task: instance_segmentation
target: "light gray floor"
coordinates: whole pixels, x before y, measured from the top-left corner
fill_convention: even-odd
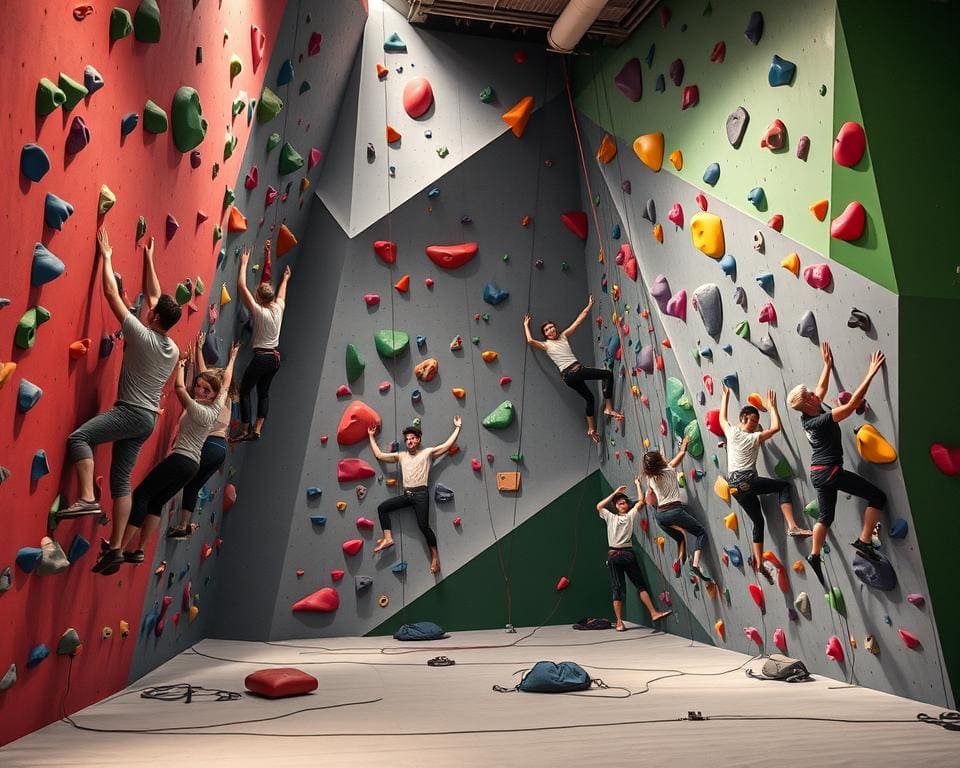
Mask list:
[[[433,643],[409,644],[386,638],[331,638],[279,645],[207,640],[170,661],[122,693],[73,715],[76,724],[92,729],[170,729],[149,735],[88,732],[58,722],[0,749],[2,766],[133,766],[163,764],[206,766],[365,766],[376,760],[387,766],[521,766],[628,764],[729,768],[765,764],[781,766],[951,766],[960,766],[960,734],[915,721],[918,711],[939,715],[934,707],[866,689],[845,687],[827,678],[803,685],[754,681],[742,669],[761,665],[743,655],[637,627],[625,632],[576,632],[567,627],[545,627],[530,635],[530,630],[463,632]],[[241,692],[246,674],[271,665],[301,667],[321,680],[316,694],[272,702],[247,696],[236,702],[169,703],[140,699],[142,687],[183,682]],[[492,685],[514,686],[521,671],[540,659],[576,661],[611,688],[578,695],[495,693]],[[457,660],[454,667],[428,668],[425,660],[441,654]],[[793,718],[808,717],[904,722],[819,722]],[[683,720],[689,710],[699,710],[709,721]],[[278,719],[230,726],[217,724],[262,718]]]

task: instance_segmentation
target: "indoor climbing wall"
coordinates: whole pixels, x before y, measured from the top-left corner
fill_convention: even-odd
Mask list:
[[[102,296],[95,242],[97,226],[107,226],[128,301],[133,304],[141,290],[141,245],[154,236],[160,284],[184,304],[184,316],[172,334],[182,349],[196,332],[214,289],[215,227],[226,227],[225,186],[234,186],[249,130],[248,101],[234,114],[238,93],[258,95],[284,5],[261,6],[207,2],[160,7],[149,0],[108,6],[21,6],[3,27],[3,49],[19,75],[8,84],[4,135],[12,138],[3,154],[2,214],[8,246],[7,279],[0,293],[0,351],[5,419],[0,422],[0,498],[7,512],[0,556],[0,663],[3,669],[4,740],[12,739],[125,686],[133,654],[146,632],[140,621],[145,594],[167,606],[163,619],[156,613],[149,635],[188,635],[198,602],[183,600],[184,586],[213,574],[215,558],[203,558],[201,546],[212,552],[217,533],[207,520],[174,570],[155,575],[151,566],[126,567],[114,578],[90,573],[104,529],[95,517],[59,521],[49,513],[75,499],[75,480],[65,462],[66,436],[76,426],[113,403],[122,352],[118,326]],[[136,484],[167,450],[180,410],[169,390],[154,434],[144,446],[132,481]],[[34,553],[46,534],[61,548],[67,560]],[[109,447],[95,451],[97,477],[109,475]],[[252,63],[252,29],[263,36],[261,65]],[[70,657],[79,640],[83,654]],[[64,693],[69,667],[70,691]]]
[[[564,576],[572,583],[553,619],[574,621],[607,598],[606,571],[582,551],[602,551],[604,531],[592,510],[599,487],[594,479],[581,483],[598,468],[596,449],[585,437],[581,400],[563,385],[550,361],[525,345],[520,319],[529,306],[537,321],[571,322],[587,299],[582,239],[561,221],[561,213],[579,209],[578,163],[566,99],[543,100],[560,82],[558,61],[506,42],[428,35],[400,23],[382,29],[372,4],[365,51],[372,35],[380,51],[379,63],[364,57],[350,82],[366,79],[387,91],[389,115],[402,97],[408,72],[440,84],[430,118],[397,120],[403,141],[385,148],[384,93],[349,114],[350,93],[329,154],[332,161],[360,146],[366,173],[366,144],[373,141],[377,187],[387,186],[391,165],[399,178],[422,153],[453,145],[461,124],[482,124],[491,112],[503,127],[498,139],[425,181],[416,194],[352,238],[327,204],[316,207],[303,248],[318,258],[300,261],[284,329],[285,367],[274,388],[280,407],[257,447],[257,479],[241,479],[240,499],[225,527],[231,544],[220,556],[235,567],[234,578],[217,586],[215,636],[257,639],[364,633],[375,629],[425,593],[443,592],[427,617],[449,628],[541,623],[558,600],[557,584]],[[439,444],[451,433],[454,414],[464,421],[457,454],[437,462],[431,478],[431,521],[439,539],[441,575],[430,574],[428,552],[409,512],[393,513],[397,546],[377,556],[371,552],[380,533],[375,506],[397,492],[395,466],[379,466],[368,448],[362,403],[381,418],[380,446],[385,449],[413,419],[421,419],[426,445]],[[528,520],[560,499],[579,511],[586,525],[548,526],[551,546],[514,554],[511,536]],[[515,136],[500,117],[528,94],[538,108]],[[490,566],[451,590],[443,585],[461,567],[481,555]],[[450,263],[424,253],[427,246],[478,243],[477,251],[454,249]],[[421,66],[420,51],[454,50],[441,70]],[[520,471],[520,491],[497,491],[496,473]],[[592,331],[584,326],[573,346],[586,359],[591,358]],[[291,610],[295,603],[316,594],[315,611]],[[385,52],[395,31],[408,52]],[[436,482],[453,491],[450,501],[436,502]],[[362,182],[375,212],[381,203],[371,183]],[[436,360],[436,374],[415,375],[417,366]],[[479,608],[487,601],[498,601],[493,622]],[[351,192],[353,222],[371,214],[356,210],[360,198]],[[352,429],[338,429],[356,408],[361,412]],[[459,608],[474,603],[478,611],[465,618]],[[457,86],[468,69],[473,89]],[[379,81],[376,62],[390,69]],[[287,478],[281,486],[264,478]]]
[[[717,589],[670,575],[672,542],[661,549],[653,518],[639,539],[665,579],[717,642],[747,653],[781,651],[803,658],[813,671],[947,706],[953,700],[901,465],[858,450],[856,428],[874,429],[895,446],[900,432],[900,333],[897,296],[878,275],[860,275],[811,246],[830,237],[856,243],[862,234],[849,231],[856,218],[848,199],[830,195],[831,164],[855,166],[861,159],[845,155],[857,127],[842,128],[833,154],[821,149],[826,177],[805,185],[792,170],[804,162],[792,152],[774,160],[791,164],[768,175],[763,186],[796,185],[796,194],[842,204],[832,223],[820,209],[802,212],[823,231],[788,238],[789,229],[729,201],[728,153],[752,167],[754,155],[772,154],[769,126],[782,68],[775,60],[769,71],[738,64],[737,50],[757,46],[769,62],[775,54],[796,64],[793,88],[819,93],[821,79],[829,91],[831,78],[804,74],[804,56],[812,56],[809,28],[792,26],[776,12],[764,13],[762,27],[750,6],[712,11],[715,21],[701,20],[701,9],[685,18],[683,4],[649,21],[637,34],[652,57],[629,67],[630,43],[607,61],[613,71],[595,75],[580,99],[594,198],[585,193],[585,206],[597,202],[599,241],[588,242],[587,255],[603,246],[607,261],[593,266],[593,281],[606,287],[600,345],[622,345],[622,364],[637,390],[625,396],[637,413],[635,429],[628,414],[622,454],[642,455],[644,439],[672,456],[677,425],[669,412],[688,399],[697,426],[686,429],[703,443],[684,463],[687,500],[711,534],[707,570],[717,578]],[[777,391],[785,429],[762,452],[767,475],[791,479],[797,516],[816,497],[807,477],[809,450],[796,413],[785,407],[785,394],[797,383],[815,384],[822,365],[817,343],[828,339],[834,350],[835,370],[827,400],[856,387],[865,372],[870,351],[881,347],[887,356],[885,371],[868,392],[866,411],[842,423],[847,466],[880,486],[889,497],[879,540],[899,579],[891,591],[871,588],[853,572],[850,544],[859,531],[862,503],[842,495],[824,563],[830,587],[827,596],[803,559],[810,544],[790,539],[774,498],[766,501],[768,561],[779,568],[774,586],[756,578],[749,566],[750,523],[737,504],[720,498],[727,460],[721,439],[710,432],[724,380],[733,386],[730,420],[754,394]],[[725,120],[682,100],[687,81],[666,88],[673,113],[661,126],[643,107],[660,93],[637,94],[637,74],[648,81],[679,58],[696,78],[697,67],[720,66],[734,88],[732,93],[715,80],[712,99],[729,100],[719,111],[732,114],[739,105],[754,116],[749,123]],[[676,174],[701,147],[725,144],[716,186]],[[695,28],[706,25],[714,36],[734,9],[741,33],[726,40],[726,60],[711,61]],[[610,484],[626,483],[637,467],[621,460],[603,466]],[[833,104],[828,99],[798,125],[834,125]],[[618,123],[610,114],[625,105],[639,111]],[[771,92],[754,102],[744,96],[753,89]],[[686,39],[668,35],[672,25],[682,25]],[[601,127],[588,116],[598,104]],[[767,195],[751,188],[749,195],[759,202]],[[777,27],[776,47],[765,45]],[[813,128],[808,163],[815,157]]]

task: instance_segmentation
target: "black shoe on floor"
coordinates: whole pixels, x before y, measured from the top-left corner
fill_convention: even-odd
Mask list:
[[[133,564],[139,564],[144,562],[145,557],[143,548],[135,551],[126,551],[122,552],[123,562]]]
[[[871,543],[865,543],[858,539],[851,543],[851,545],[854,549],[864,557],[872,561],[880,561],[880,556]]]
[[[124,561],[124,556],[120,549],[108,549],[102,552],[96,563],[92,569],[93,572],[103,575],[111,575],[117,572]]]
[[[811,554],[806,557],[808,563],[822,585],[826,588],[826,583],[823,574],[821,560],[821,556],[818,554]]]

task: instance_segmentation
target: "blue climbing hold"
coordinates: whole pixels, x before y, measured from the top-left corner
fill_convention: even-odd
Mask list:
[[[509,297],[509,292],[498,288],[493,282],[489,282],[484,285],[483,292],[483,301],[494,306],[498,305],[504,301]]]
[[[655,91],[662,93],[665,92],[665,78],[663,73],[658,75],[655,84]]]
[[[612,229],[611,235],[613,239],[618,240],[621,236],[621,229],[619,224],[615,224]]]
[[[719,260],[719,266],[725,275],[729,276],[736,279],[736,272],[737,266],[735,257],[731,253],[727,253]]]
[[[24,378],[20,380],[18,390],[18,409],[20,413],[26,413],[34,407],[42,395],[42,389],[28,380]]]
[[[734,373],[727,374],[722,377],[722,383],[728,388],[735,391],[738,390],[739,384],[739,380],[738,375],[735,371]]]
[[[742,566],[743,562],[743,556],[738,546],[735,545],[731,548],[724,548],[724,550],[728,556],[731,564],[736,567]]]
[[[792,82],[796,70],[796,66],[793,62],[783,59],[777,55],[774,55],[768,73],[768,81],[770,86],[774,87],[788,85]]]
[[[608,340],[605,353],[607,361],[613,361],[615,358],[621,344],[620,339],[618,334],[613,334]]]
[[[51,193],[47,193],[45,200],[44,211],[45,224],[52,229],[61,230],[65,221],[71,216],[74,210],[73,206],[66,201]]]
[[[720,176],[720,167],[718,163],[715,162],[708,165],[703,175],[703,182],[711,186],[715,186]]]
[[[31,286],[38,287],[52,281],[61,275],[65,269],[64,263],[51,252],[41,243],[37,242],[34,247],[31,275]]]
[[[29,143],[22,146],[20,161],[20,167],[22,174],[35,183],[40,181],[50,168],[50,160],[44,149],[40,145]]]
[[[383,46],[383,50],[388,53],[407,53],[407,46],[398,33],[394,32],[388,37]]]
[[[131,133],[137,126],[139,121],[139,114],[136,112],[131,112],[124,115],[121,119],[121,137],[124,137]]]
[[[423,335],[416,335],[415,339],[418,349],[423,349],[426,343],[426,337]]]
[[[390,568],[393,573],[402,573],[406,571],[407,567],[407,563],[402,561],[397,563]]]
[[[86,553],[90,548],[90,543],[86,538],[79,534],[75,534],[68,551],[67,558],[70,562],[72,564]]]
[[[45,451],[42,449],[38,449],[33,458],[31,468],[31,480],[34,484],[50,472]]]
[[[744,33],[746,38],[754,45],[758,44],[763,34],[764,28],[764,21],[763,14],[759,11],[753,11],[751,15]]]
[[[17,567],[25,573],[32,573],[40,562],[42,558],[42,549],[35,547],[23,547],[17,553],[15,560]]]
[[[754,187],[749,192],[746,199],[758,209],[764,209],[766,204],[766,199],[764,189],[761,187]]]
[[[907,536],[909,530],[909,526],[906,520],[902,518],[898,518],[891,527],[889,536],[892,538],[903,539]]]
[[[326,516],[322,515],[311,515],[310,520],[313,525],[321,526],[325,525],[327,520]]]
[[[768,271],[762,271],[754,277],[757,283],[765,292],[769,293],[773,290],[774,284],[774,277],[772,273]]]
[[[35,667],[48,657],[50,652],[48,647],[44,644],[40,644],[31,648],[26,666],[29,670]]]
[[[319,499],[322,495],[322,491],[319,487],[311,486],[306,489],[306,496],[309,501],[314,501]]]
[[[441,191],[439,187],[432,187],[428,192],[428,198],[435,199],[439,196]]]
[[[422,394],[421,394],[420,390],[416,389],[411,392],[411,400],[413,403],[417,403],[421,402],[422,398]]]
[[[277,86],[283,86],[289,83],[294,78],[294,70],[293,63],[290,59],[286,59],[281,65],[280,69],[279,69],[276,82]]]
[[[722,346],[722,350],[728,354],[732,354],[733,350],[732,345],[728,343],[727,343]]]
[[[652,68],[652,63],[654,58],[655,50],[655,43],[651,43],[651,44],[645,57],[645,60],[648,66],[648,68]]]

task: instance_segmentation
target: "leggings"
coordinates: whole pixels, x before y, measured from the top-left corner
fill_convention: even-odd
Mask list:
[[[728,479],[728,484],[737,491],[733,496],[752,521],[753,526],[752,541],[756,543],[762,543],[764,539],[764,521],[759,496],[769,494],[776,493],[778,497],[778,503],[782,505],[791,502],[791,495],[789,483],[782,480],[758,476],[756,472],[748,470],[732,473]]]
[[[845,470],[840,466],[811,467],[811,481],[818,494],[819,513],[818,522],[830,528],[834,520],[838,493],[841,491],[867,500],[868,505],[880,509],[884,508],[886,501],[885,493],[867,480],[854,473]]]
[[[707,534],[703,526],[680,504],[666,509],[658,509],[655,515],[656,521],[663,531],[677,542],[678,546],[684,542],[684,535],[672,527],[676,526],[696,537],[696,550],[703,550],[707,543]]]
[[[89,420],[72,432],[68,438],[68,454],[72,462],[93,458],[92,446],[108,442],[112,443],[112,456],[109,482],[112,499],[130,496],[131,491],[130,478],[142,445],[151,434],[157,419],[157,414],[147,409],[122,403],[116,403],[113,408]]]
[[[182,500],[182,510],[195,512],[196,502],[200,491],[213,475],[224,464],[226,456],[226,442],[223,437],[207,437],[203,445],[197,472],[189,482],[184,486]]]
[[[251,393],[255,387],[257,391],[257,414],[259,419],[265,419],[269,409],[269,389],[273,379],[280,367],[280,353],[276,350],[256,349],[253,357],[247,367],[242,377],[240,389],[241,423],[250,424],[252,420]]]
[[[147,515],[161,516],[164,505],[179,492],[196,473],[199,465],[195,460],[182,454],[172,453],[155,466],[133,492],[130,526],[141,528]]]
[[[646,591],[647,587],[635,553],[632,548],[609,548],[607,562],[612,590],[612,600],[617,601],[624,601],[626,594],[626,576],[640,592]]]
[[[413,506],[418,527],[426,540],[427,545],[432,548],[436,548],[437,544],[436,536],[429,526],[429,497],[427,488],[405,490],[401,495],[386,500],[378,506],[378,515],[382,530],[392,530],[389,512]]]
[[[561,377],[565,384],[576,391],[586,402],[585,411],[586,417],[596,417],[596,404],[594,395],[585,382],[592,380],[602,380],[602,395],[605,400],[611,399],[613,394],[613,372],[607,369],[589,368],[578,363],[561,373]]]

